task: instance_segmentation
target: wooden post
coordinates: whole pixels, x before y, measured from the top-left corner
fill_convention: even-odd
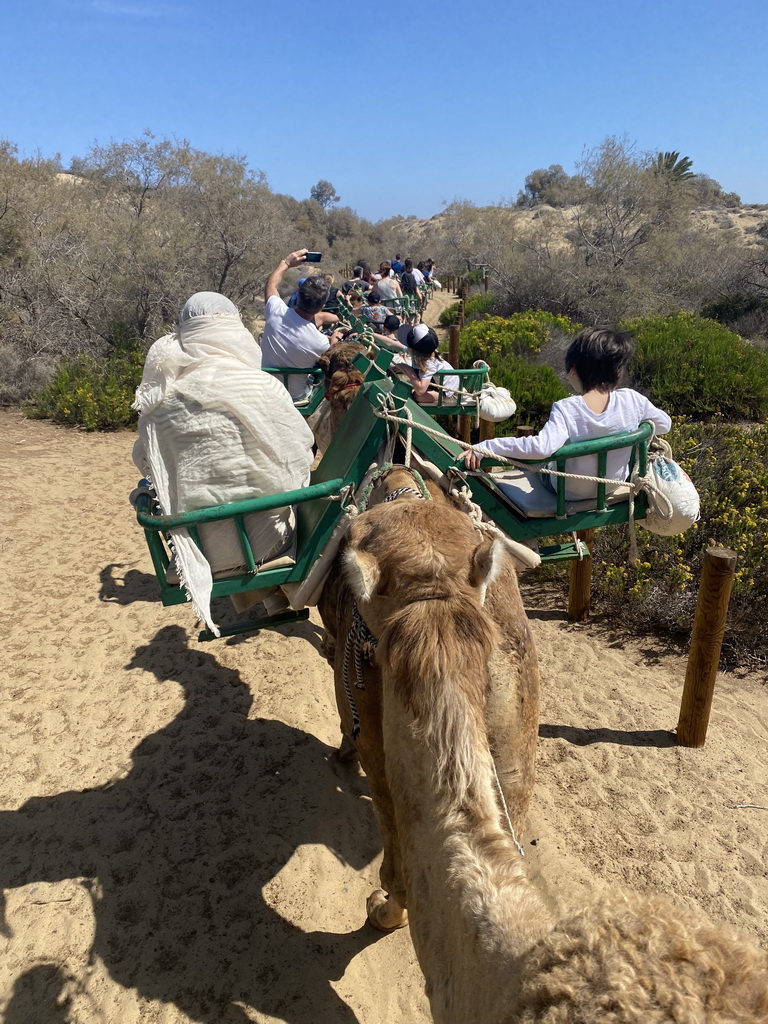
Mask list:
[[[578,622],[585,620],[590,615],[592,561],[591,553],[594,536],[594,528],[576,532],[577,538],[587,544],[590,554],[582,559],[573,561],[571,565],[568,610],[568,617],[571,621]]]
[[[479,443],[490,439],[495,436],[495,423],[480,418],[479,435]]]
[[[449,327],[449,347],[448,360],[454,368],[459,367],[460,355],[460,329],[458,324],[454,324]]]
[[[677,744],[689,747],[704,747],[714,691],[714,687],[724,633],[728,606],[734,579],[737,557],[734,551],[724,547],[712,546],[705,549],[703,566],[677,731]]]
[[[516,427],[516,437],[522,437],[531,436],[536,433],[536,429],[532,426],[528,425],[522,425],[518,424]]]
[[[462,440],[467,444],[471,443],[471,433],[474,417],[470,415],[457,417],[460,421],[460,435]]]
[[[457,317],[457,323],[460,329],[464,327],[464,301],[462,297],[458,304],[459,307]]]
[[[484,292],[488,294],[489,288],[489,277],[486,272],[483,278]]]

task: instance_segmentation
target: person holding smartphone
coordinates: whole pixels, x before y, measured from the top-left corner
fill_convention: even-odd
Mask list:
[[[310,367],[329,349],[329,340],[318,328],[338,322],[336,314],[322,312],[329,293],[329,284],[322,275],[308,277],[299,285],[296,305],[290,309],[280,296],[279,287],[288,269],[296,269],[305,263],[308,250],[304,249],[291,253],[283,259],[268,278],[265,288],[265,327],[261,340],[263,365],[276,368],[299,367]],[[301,395],[306,385],[303,375],[294,375],[289,382],[289,391],[294,400]]]

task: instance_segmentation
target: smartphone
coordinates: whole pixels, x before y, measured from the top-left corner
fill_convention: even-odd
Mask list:
[[[304,258],[306,262],[320,262],[322,258],[322,254],[318,252],[308,252],[304,254]]]

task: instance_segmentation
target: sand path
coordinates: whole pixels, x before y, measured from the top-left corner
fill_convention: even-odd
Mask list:
[[[319,653],[319,619],[250,637],[201,646],[188,607],[164,609],[156,601],[150,562],[126,496],[135,483],[130,434],[87,435],[4,411],[0,415],[5,492],[0,537],[4,574],[0,662],[4,714],[0,824],[0,870],[6,901],[0,936],[0,1008],[7,1023],[123,1024],[256,1021],[295,1024],[423,1024],[430,1019],[408,932],[379,938],[364,925],[364,898],[376,884],[380,848],[364,778],[330,759],[337,736],[331,673]],[[733,804],[766,804],[768,691],[756,676],[721,676],[705,749],[680,750],[673,739],[684,670],[683,657],[652,638],[628,643],[599,625],[570,626],[553,594],[530,577],[522,585],[541,656],[543,695],[538,784],[525,846],[532,868],[563,906],[575,905],[590,892],[617,883],[644,892],[664,892],[682,905],[697,905],[768,944],[767,811]]]

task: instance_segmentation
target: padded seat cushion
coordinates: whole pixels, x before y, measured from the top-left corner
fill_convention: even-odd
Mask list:
[[[544,484],[542,474],[526,472],[522,470],[516,469],[497,474],[488,474],[490,486],[501,492],[502,496],[519,512],[530,518],[546,518],[555,516],[557,512],[557,499],[555,494]],[[619,483],[612,488],[607,486],[606,499],[608,506],[629,500],[629,487],[625,484]],[[565,508],[566,515],[582,512],[596,510],[597,505],[596,498],[566,501]]]

